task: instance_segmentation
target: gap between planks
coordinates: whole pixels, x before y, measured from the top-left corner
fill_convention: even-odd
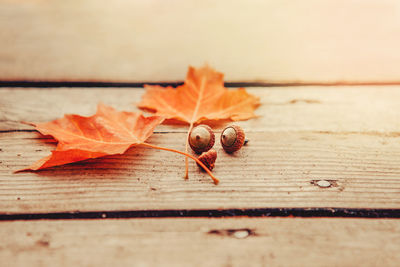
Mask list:
[[[400,219],[400,209],[359,209],[337,208],[257,208],[255,209],[229,209],[207,210],[147,210],[125,211],[111,211],[89,212],[48,213],[22,214],[0,214],[0,221],[33,220],[65,220],[88,219],[112,219],[135,218],[217,218],[240,217],[295,217],[310,218],[308,217],[320,218],[324,217],[329,218],[393,218]]]
[[[165,87],[169,86],[176,87],[182,85],[184,81],[175,81],[169,82],[163,81],[133,82],[123,82],[101,81],[38,81],[30,80],[32,81],[20,80],[4,80],[0,80],[0,89],[9,87],[22,88],[114,88],[142,88],[146,85],[157,85]],[[357,81],[352,81],[342,82],[338,81],[324,82],[309,82],[305,81],[299,82],[268,82],[244,81],[230,82],[228,81],[224,83],[225,87],[289,87],[316,86],[325,86],[329,87],[334,86],[387,86],[400,85],[400,81],[371,81],[367,82]]]

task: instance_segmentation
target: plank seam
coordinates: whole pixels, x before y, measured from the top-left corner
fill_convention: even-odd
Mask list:
[[[183,84],[183,81],[159,81],[127,82],[88,81],[53,81],[7,80],[0,80],[0,87],[42,88],[57,88],[61,87],[78,88],[106,88],[110,87],[121,88],[141,88],[145,85],[159,85],[164,87],[171,86],[175,87]],[[236,82],[226,82],[224,83],[226,87],[285,87],[308,86],[369,86],[392,85],[400,85],[400,81],[341,81],[321,82],[305,81],[283,82],[242,81]]]
[[[178,217],[191,218],[215,218],[238,217],[294,217],[313,218],[313,217],[340,218],[400,218],[400,209],[366,209],[344,208],[255,208],[253,209],[218,209],[196,210],[142,210],[120,211],[100,211],[78,212],[35,213],[33,214],[0,214],[0,221],[31,220],[43,220],[41,219],[54,220],[85,219],[105,219],[134,218],[174,218]]]

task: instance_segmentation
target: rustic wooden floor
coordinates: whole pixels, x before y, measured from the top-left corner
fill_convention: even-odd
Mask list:
[[[116,1],[111,8],[107,1],[0,1],[0,163],[0,266],[332,266],[400,266],[400,54],[396,53],[400,44],[399,4],[396,0],[338,1],[312,1],[232,3],[228,1],[167,1]],[[37,172],[13,173],[49,153],[55,146],[53,140],[40,135],[21,121],[46,122],[70,113],[89,115],[94,113],[99,101],[119,109],[134,111],[144,91],[141,85],[146,82],[176,83],[182,80],[189,64],[200,66],[206,61],[225,73],[228,84],[246,83],[249,92],[260,97],[261,103],[256,119],[240,122],[251,142],[235,155],[225,155],[217,141],[218,159],[214,173],[222,182],[216,187],[194,163],[190,163],[190,180],[183,180],[184,160],[179,154],[134,147],[125,154],[63,166]],[[182,150],[185,145],[185,127],[161,125],[150,139],[152,143]],[[224,125],[212,125],[218,134]]]

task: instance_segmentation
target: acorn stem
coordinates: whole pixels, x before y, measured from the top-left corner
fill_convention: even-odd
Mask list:
[[[200,160],[193,156],[187,153],[177,150],[169,148],[162,147],[154,145],[147,143],[141,143],[142,146],[144,146],[161,150],[163,150],[178,153],[183,155],[186,156],[186,161],[188,158],[188,157],[192,159],[198,163],[209,175],[216,185],[219,183],[219,179],[215,177],[212,173]]]

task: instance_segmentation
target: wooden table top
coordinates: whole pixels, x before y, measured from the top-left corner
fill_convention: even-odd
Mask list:
[[[400,6],[396,0],[338,1],[251,1],[244,3],[232,1],[114,1],[111,6],[107,1],[6,1],[0,2],[0,164],[0,266],[133,266],[400,266],[400,53],[396,53],[400,43]],[[88,116],[95,112],[97,103],[102,102],[120,110],[134,111],[145,90],[140,86],[147,82],[182,82],[188,65],[201,66],[205,61],[224,73],[228,84],[246,83],[248,92],[260,97],[261,105],[256,111],[258,118],[239,122],[250,141],[236,154],[226,155],[217,141],[218,158],[213,173],[222,181],[217,186],[191,161],[189,166],[190,180],[184,180],[184,159],[181,155],[145,148],[131,148],[127,153],[53,168],[37,172],[13,173],[48,154],[56,146],[52,139],[41,135],[24,122],[46,122],[70,113]],[[184,151],[187,128],[164,124],[157,127],[149,142]],[[218,135],[226,124],[217,124],[212,127]]]

